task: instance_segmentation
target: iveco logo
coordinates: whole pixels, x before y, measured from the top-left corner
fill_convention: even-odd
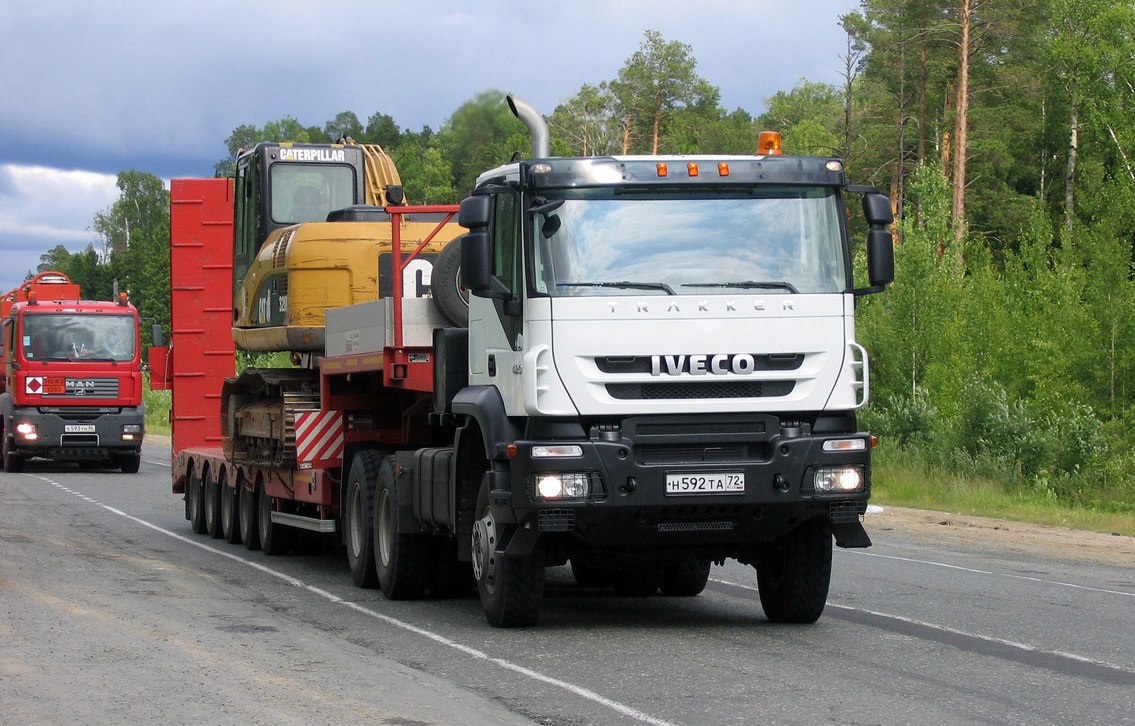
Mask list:
[[[717,375],[734,374],[750,374],[755,370],[756,364],[753,356],[748,354],[693,354],[689,355],[655,355],[651,357],[651,374],[658,377],[663,374],[675,376],[687,373],[693,375],[713,374]]]

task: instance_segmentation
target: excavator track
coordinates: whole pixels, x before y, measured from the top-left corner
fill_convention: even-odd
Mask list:
[[[247,369],[237,378],[227,380],[222,393],[222,402],[225,424],[225,444],[232,460],[241,463],[263,464],[279,467],[293,467],[296,462],[296,441],[295,424],[298,413],[319,410],[318,378],[316,371],[305,369]]]

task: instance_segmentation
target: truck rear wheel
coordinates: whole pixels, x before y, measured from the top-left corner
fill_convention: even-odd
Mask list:
[[[261,550],[271,556],[283,554],[288,548],[291,529],[285,525],[273,521],[271,517],[274,507],[274,500],[267,492],[262,481],[257,490],[257,504],[258,530]]]
[[[350,468],[346,490],[343,498],[345,509],[343,518],[348,562],[355,586],[372,589],[379,584],[375,565],[373,523],[374,500],[378,471],[381,461],[381,453],[373,451],[362,451],[355,456]]]
[[[661,583],[661,590],[664,595],[673,596],[696,596],[704,590],[707,584],[712,563],[708,558],[696,557],[686,557],[664,568]]]
[[[239,491],[238,518],[240,538],[246,549],[252,550],[259,549],[258,517],[257,513],[258,499],[256,492],[244,483],[238,485]]]
[[[504,525],[495,521],[490,504],[489,481],[487,475],[482,481],[475,510],[479,518],[475,521],[472,537],[472,554],[474,575],[483,609],[488,622],[495,627],[522,627],[535,624],[538,620],[544,589],[544,570],[542,553],[538,546],[534,553],[518,556],[507,556],[506,550],[517,529],[515,525]]]
[[[188,518],[190,522],[192,531],[197,534],[203,534],[206,530],[204,512],[203,483],[201,473],[196,468],[192,468],[189,474],[185,493],[186,497]]]
[[[238,492],[236,488],[228,487],[226,483],[222,481],[220,487],[220,519],[222,538],[230,544],[235,544],[241,541],[239,522],[237,520],[238,498]],[[239,482],[238,478],[238,486],[243,486]]]
[[[220,489],[221,483],[211,481],[207,471],[203,476],[203,505],[205,525],[205,531],[213,538],[220,538],[222,534],[220,524]]]
[[[4,435],[3,444],[3,464],[5,472],[14,473],[18,473],[23,471],[25,461],[23,456],[14,452],[11,437]]]
[[[373,527],[374,554],[378,583],[385,597],[391,600],[415,599],[422,596],[427,586],[431,562],[431,538],[429,534],[407,533],[398,533],[400,513],[396,492],[395,460],[393,456],[385,456],[378,467],[377,486],[375,495]]]
[[[821,615],[825,606],[830,582],[832,550],[832,537],[830,525],[824,518],[814,518],[804,523],[791,532],[764,546],[756,564],[759,596],[766,615],[770,621],[782,623],[814,623]]]

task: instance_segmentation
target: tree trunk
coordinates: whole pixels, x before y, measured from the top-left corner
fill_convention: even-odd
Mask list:
[[[969,99],[968,84],[971,20],[971,0],[961,0],[959,58],[955,115],[952,218],[955,241],[960,243],[966,233],[965,212],[965,192],[966,182],[968,103]],[[958,254],[961,255],[961,245],[958,244]]]
[[[1079,125],[1077,88],[1074,79],[1069,90],[1070,122],[1068,157],[1065,178],[1064,227],[1070,238],[1065,241],[1065,245],[1071,244],[1070,234],[1073,228],[1074,214],[1075,179],[1076,166],[1078,159],[1078,133]]]

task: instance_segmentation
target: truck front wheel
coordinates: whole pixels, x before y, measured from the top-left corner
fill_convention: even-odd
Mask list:
[[[354,459],[351,465],[344,498],[345,510],[343,518],[348,562],[354,584],[362,588],[374,588],[378,584],[374,552],[374,538],[372,529],[374,500],[378,471],[382,458],[378,451],[362,451]]]
[[[489,479],[486,475],[482,482],[475,510],[479,518],[474,522],[472,538],[472,556],[474,575],[483,609],[488,622],[495,627],[522,627],[535,624],[538,619],[544,590],[544,567],[542,551],[537,547],[533,553],[521,555],[506,556],[506,548],[517,531],[516,525],[506,525],[496,522],[490,504]]]
[[[140,468],[141,458],[140,451],[118,455],[116,462],[118,466],[123,473],[137,473]]]
[[[24,457],[14,452],[11,437],[5,435],[3,441],[3,464],[5,472],[14,473],[18,473],[24,470]]]
[[[374,542],[374,557],[379,585],[385,597],[391,600],[415,599],[422,596],[427,586],[431,562],[431,538],[429,534],[399,533],[400,513],[396,490],[395,457],[387,456],[382,459],[378,472],[373,528]]]
[[[691,597],[700,594],[707,585],[712,563],[708,558],[694,556],[683,558],[665,568],[661,580],[661,590],[664,595]]]
[[[822,518],[813,518],[791,532],[764,546],[756,562],[759,596],[766,615],[771,622],[788,623],[813,623],[818,620],[825,606],[830,582],[832,553],[832,536],[829,522]]]

